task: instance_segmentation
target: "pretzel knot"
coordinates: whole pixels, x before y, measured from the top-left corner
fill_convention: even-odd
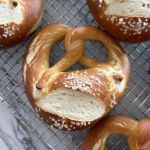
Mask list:
[[[81,150],[104,150],[105,148],[106,141],[110,135],[112,135],[116,134],[121,135],[128,137],[128,142],[130,150],[149,150],[150,146],[150,119],[147,118],[140,121],[137,121],[133,119],[123,116],[112,116],[103,119],[95,126],[92,128],[90,130],[86,136],[81,146]]]
[[[24,64],[24,82],[28,98],[35,109],[44,120],[48,123],[60,129],[71,130],[76,130],[84,128],[89,126],[95,123],[109,112],[118,102],[122,96],[127,86],[130,71],[130,67],[128,59],[126,55],[122,49],[114,40],[109,37],[103,32],[99,30],[95,27],[90,26],[86,26],[74,28],[65,25],[59,24],[53,24],[49,25],[41,30],[30,45],[27,51]],[[92,40],[96,41],[101,42],[106,46],[108,53],[108,60],[106,63],[96,60],[84,56],[84,48],[86,40]],[[54,66],[49,67],[49,58],[53,44],[63,39],[64,39],[64,45],[66,53]],[[88,69],[79,70],[75,71],[63,72],[75,63],[78,62],[88,67]]]

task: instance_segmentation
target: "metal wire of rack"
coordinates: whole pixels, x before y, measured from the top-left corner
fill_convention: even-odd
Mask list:
[[[14,110],[14,115],[24,124],[26,128],[30,128],[30,131],[40,139],[49,149],[56,150],[78,150],[86,132],[86,130],[77,132],[68,132],[62,131],[52,128],[43,122],[34,111],[31,106],[26,96],[23,85],[22,74],[23,58],[26,48],[32,37],[31,36],[19,45],[13,48],[9,49],[5,51],[0,51],[0,100],[8,103],[10,108]],[[150,42],[143,43],[137,44],[129,44],[120,42],[121,46],[125,49],[127,54],[128,54],[131,65],[131,76],[127,92],[122,100],[115,108],[110,114],[122,114],[130,116],[134,118],[139,119],[146,117],[150,117],[150,74],[149,70],[150,58]],[[67,24],[73,26],[89,24],[92,25],[97,26],[88,8],[85,0],[45,0],[45,8],[44,15],[42,21],[41,26],[51,23],[56,22]],[[105,59],[105,48],[101,45],[96,43],[88,42],[87,41],[85,55],[99,59]],[[127,150],[128,148],[126,139],[122,137],[116,135],[109,138],[107,144],[106,149],[111,150]],[[60,44],[56,44],[54,48],[55,50],[51,56],[52,64],[56,62],[63,54],[63,47],[61,42]],[[78,69],[82,68],[81,64],[76,64],[70,69]]]

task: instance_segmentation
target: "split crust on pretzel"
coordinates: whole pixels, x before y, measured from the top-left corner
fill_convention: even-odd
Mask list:
[[[37,35],[33,41],[30,45],[27,51],[24,63],[24,69],[23,73],[25,86],[27,95],[32,105],[40,116],[42,118],[49,124],[57,128],[67,130],[77,130],[85,128],[94,124],[111,111],[116,104],[118,103],[124,92],[127,86],[128,81],[130,72],[130,67],[128,59],[125,53],[119,45],[112,39],[103,32],[99,30],[95,27],[90,26],[86,26],[74,28],[65,25],[59,24],[51,24],[42,29]],[[92,40],[96,41],[101,42],[105,45],[108,51],[108,63],[103,63],[99,61],[93,60],[83,55],[84,51],[84,45],[86,40]],[[66,53],[63,58],[53,66],[49,68],[49,58],[53,44],[58,41],[63,40],[61,39],[65,38],[64,45]],[[88,67],[90,69],[79,70],[75,71],[63,72],[70,67],[78,61],[82,64]]]
[[[92,127],[86,136],[81,146],[81,150],[103,150],[105,149],[105,145],[107,140],[110,135],[115,135],[113,134],[122,135],[128,137],[128,143],[130,150],[149,150],[150,146],[150,119],[144,119],[140,121],[137,121],[128,117],[122,116],[112,116],[110,117],[109,117],[102,119],[99,123]]]

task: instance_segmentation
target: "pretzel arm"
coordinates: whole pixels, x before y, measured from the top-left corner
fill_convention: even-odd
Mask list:
[[[103,64],[105,63],[98,61],[100,60],[96,60],[86,57],[87,56],[82,56],[79,61],[80,64],[84,64],[86,67],[90,68],[94,68],[102,66],[102,64]]]

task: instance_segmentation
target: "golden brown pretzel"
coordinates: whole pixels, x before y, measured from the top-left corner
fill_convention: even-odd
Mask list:
[[[116,134],[126,136],[128,137],[128,142],[130,150],[149,150],[150,146],[150,119],[144,119],[140,121],[139,122],[133,119],[123,116],[112,116],[110,117],[109,117],[102,119],[100,123],[99,123],[95,126],[92,127],[86,136],[84,141],[81,146],[81,150],[104,150],[107,139],[110,135]]]
[[[71,130],[78,130],[90,126],[98,121],[108,113],[117,103],[123,94],[126,88],[129,77],[130,67],[128,60],[126,55],[119,45],[104,33],[100,31],[94,27],[81,27],[74,29],[70,27],[64,25],[58,24],[53,24],[48,26],[41,30],[30,45],[27,52],[25,59],[24,66],[24,81],[27,95],[32,105],[39,114],[47,123],[52,125],[60,129]],[[87,58],[83,56],[85,35],[87,32],[87,39],[97,40],[101,41],[105,44],[108,49],[109,55],[109,59],[108,63],[102,63]],[[65,37],[64,45],[67,53],[65,55],[60,61],[53,66],[49,68],[49,57],[51,50],[53,44],[59,40],[61,40]],[[91,69],[73,71],[69,72],[63,72],[68,68],[77,61],[91,68]],[[94,38],[95,35],[98,38]]]

